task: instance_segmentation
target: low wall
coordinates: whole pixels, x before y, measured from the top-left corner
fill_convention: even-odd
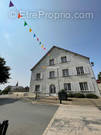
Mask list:
[[[35,94],[30,92],[12,92],[8,94],[10,94],[15,95],[13,96],[24,97],[35,97]]]

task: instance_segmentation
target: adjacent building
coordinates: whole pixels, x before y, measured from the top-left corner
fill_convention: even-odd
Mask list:
[[[101,94],[101,81],[99,80],[97,80],[98,87],[100,92],[100,96]]]
[[[31,69],[31,73],[30,90],[32,92],[36,92],[36,91],[46,95],[57,95],[60,90],[64,89],[68,92],[72,92],[75,93],[79,92],[84,93],[92,93],[97,95],[100,96],[100,95],[96,81],[92,68],[92,66],[88,57],[78,54],[74,52],[69,51],[55,46],[53,46],[43,58]]]

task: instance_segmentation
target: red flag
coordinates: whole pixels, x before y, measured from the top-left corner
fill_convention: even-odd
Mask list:
[[[20,13],[18,13],[18,19],[20,19],[22,17]]]
[[[37,38],[37,41],[39,41],[39,38]]]

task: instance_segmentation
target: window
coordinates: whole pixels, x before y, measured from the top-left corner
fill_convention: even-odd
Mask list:
[[[55,71],[51,71],[49,74],[49,78],[54,78],[55,76]]]
[[[62,69],[63,75],[63,77],[65,77],[69,76],[69,72],[68,69],[64,69],[63,71]]]
[[[61,56],[61,61],[62,63],[66,63],[67,61],[67,60],[66,56],[62,57]]]
[[[77,71],[77,75],[83,75],[84,74],[84,70],[83,67],[78,67],[76,69]]]
[[[71,83],[64,83],[64,89],[68,91],[71,90]]]
[[[40,85],[36,85],[35,87],[35,91],[38,92],[40,91]]]
[[[49,64],[50,66],[54,65],[54,59],[50,59],[52,60],[49,60]]]
[[[81,91],[86,90],[88,90],[88,86],[87,82],[81,82],[80,84],[79,82],[80,88]]]
[[[41,79],[41,74],[39,73],[36,74],[36,79],[39,80]]]
[[[56,89],[55,85],[50,85],[50,94],[52,94],[56,93]]]

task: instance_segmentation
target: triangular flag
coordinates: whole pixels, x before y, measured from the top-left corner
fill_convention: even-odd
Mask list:
[[[51,59],[54,57],[50,56],[50,60]]]
[[[42,69],[46,69],[48,67],[46,66],[42,66]]]
[[[44,48],[44,45],[42,45],[41,48]]]
[[[33,36],[34,37],[36,37],[35,33]]]
[[[50,54],[47,55],[50,56]]]
[[[37,38],[37,41],[39,41],[39,38]]]
[[[9,7],[13,7],[15,5],[11,2],[13,1],[10,1],[9,6]]]
[[[28,25],[26,21],[24,22],[24,26],[27,26]]]
[[[20,19],[22,17],[20,13],[18,13],[18,19]]]
[[[32,29],[30,27],[29,32],[32,32]]]

